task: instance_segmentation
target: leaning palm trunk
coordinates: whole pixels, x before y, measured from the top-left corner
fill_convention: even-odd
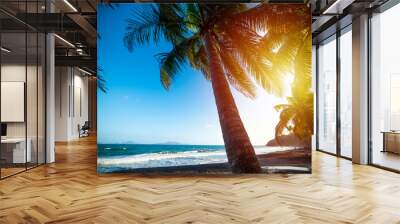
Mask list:
[[[203,39],[208,59],[211,79],[212,86],[214,94],[224,141],[229,164],[230,164],[233,173],[257,173],[261,172],[261,168],[252,145],[242,122],[237,108],[222,67],[218,48],[217,47],[215,37],[208,33],[203,35]]]

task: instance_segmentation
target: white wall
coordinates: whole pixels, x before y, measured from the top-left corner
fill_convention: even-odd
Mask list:
[[[83,125],[85,121],[88,121],[88,77],[75,68],[69,67],[56,67],[55,98],[55,141],[70,141],[79,138],[78,125]]]
[[[1,81],[4,82],[8,82],[13,81],[22,82],[26,83],[25,77],[27,72],[28,83],[27,92],[27,105],[28,133],[29,138],[29,127],[34,128],[31,130],[36,130],[36,121],[37,117],[36,113],[31,112],[36,110],[37,105],[36,92],[36,80],[32,77],[35,76],[36,78],[36,66],[29,66],[25,67],[25,65],[11,64],[6,64],[1,66],[1,76],[2,74]],[[7,122],[7,133],[9,137],[25,137],[25,122]],[[6,110],[6,108],[2,108],[2,110]],[[35,122],[32,125],[31,122]]]
[[[68,102],[69,98],[68,94],[70,81],[69,73],[69,68],[65,67],[56,67],[55,70],[55,114],[54,112],[55,120],[55,141],[68,141],[68,135],[69,129],[68,120],[69,112],[68,110],[69,106]]]
[[[1,68],[1,81],[12,81],[25,82],[25,74],[26,76],[25,68],[26,70],[25,64],[23,65],[13,64],[9,64],[7,65],[2,65]],[[7,137],[25,137],[25,122],[10,122],[12,123],[7,123]],[[6,108],[1,108],[2,110],[6,110]],[[27,69],[30,70],[30,68]]]
[[[71,131],[71,135],[75,138],[79,137],[79,133],[77,127],[79,123],[81,126],[86,122],[84,121],[88,121],[88,77],[86,76],[81,76],[82,72],[81,74],[80,72],[78,76],[75,72],[74,79],[74,93],[75,95],[73,96],[74,100],[74,107],[72,110],[73,114],[71,122],[71,126],[73,127]]]
[[[32,161],[36,163],[36,158],[39,158],[39,163],[44,163],[44,133],[45,135],[44,127],[45,123],[44,116],[44,86],[42,69],[43,68],[29,65],[14,63],[10,63],[1,65],[1,82],[24,82],[26,85],[26,107],[21,108],[24,114],[26,110],[27,119],[26,121],[18,122],[5,122],[7,125],[7,137],[12,138],[24,138],[26,134],[26,137],[31,140],[29,142],[32,153]],[[0,110],[10,110],[10,108],[3,108]],[[2,98],[7,97],[2,94]],[[40,153],[38,157],[36,153]]]

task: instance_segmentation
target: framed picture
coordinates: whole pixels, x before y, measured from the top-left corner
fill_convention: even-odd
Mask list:
[[[313,132],[313,93],[311,89],[311,10],[304,4],[227,3],[223,4],[172,3],[164,4],[141,3],[123,4],[99,4],[98,9],[98,64],[99,68],[98,87],[98,173],[122,172],[191,173],[311,173],[311,139]]]

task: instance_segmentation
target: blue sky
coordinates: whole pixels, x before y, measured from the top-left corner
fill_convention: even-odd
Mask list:
[[[131,53],[125,47],[122,40],[125,32],[126,20],[131,14],[134,7],[143,7],[144,4],[135,4],[121,4],[114,9],[98,4],[98,28],[101,38],[98,42],[98,66],[104,70],[103,74],[108,89],[107,93],[98,92],[98,143],[143,143],[148,144],[170,142],[177,142],[185,144],[223,144],[222,134],[219,126],[218,115],[210,82],[204,79],[203,75],[187,66],[179,74],[168,92],[160,84],[158,62],[154,56],[158,53],[170,51],[171,47],[166,41],[137,48]],[[251,100],[232,90],[244,123],[253,145],[263,145],[274,136],[274,129],[278,119],[278,115],[272,107],[285,100],[270,96],[260,89],[257,100]]]

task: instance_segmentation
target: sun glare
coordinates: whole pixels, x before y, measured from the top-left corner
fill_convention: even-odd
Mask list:
[[[294,80],[294,75],[292,73],[288,73],[284,75],[284,84],[285,92],[285,96],[291,96],[292,94],[291,87]]]

